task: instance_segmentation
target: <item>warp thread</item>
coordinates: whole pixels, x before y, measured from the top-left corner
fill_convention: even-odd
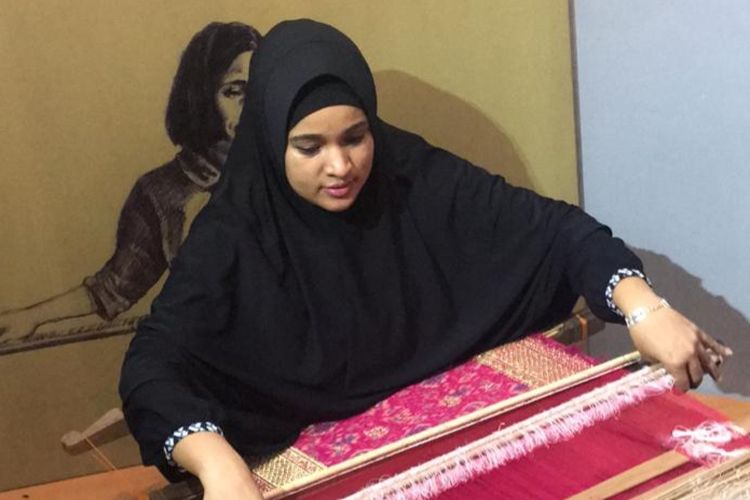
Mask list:
[[[538,448],[570,439],[585,429],[614,416],[624,409],[639,403],[645,399],[671,390],[675,380],[662,368],[656,369],[647,367],[638,371],[506,428],[500,430],[474,442],[370,486],[347,498],[352,499],[377,499],[384,498],[401,500],[433,497],[475,477],[528,454]]]

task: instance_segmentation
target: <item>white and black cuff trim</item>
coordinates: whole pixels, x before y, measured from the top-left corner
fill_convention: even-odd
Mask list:
[[[197,422],[189,425],[180,427],[169,436],[164,443],[163,449],[168,465],[177,466],[172,457],[172,453],[176,444],[184,438],[191,434],[199,432],[213,432],[223,436],[223,432],[222,429],[212,422]]]
[[[605,290],[606,303],[610,310],[622,317],[624,317],[624,315],[616,305],[613,300],[613,292],[618,283],[623,279],[629,277],[638,277],[644,279],[650,287],[652,284],[650,280],[642,271],[637,269],[621,268],[616,271],[611,277]]]

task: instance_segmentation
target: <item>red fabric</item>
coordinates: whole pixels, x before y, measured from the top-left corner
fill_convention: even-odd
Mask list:
[[[571,440],[544,449],[540,449],[527,456],[444,493],[440,499],[526,498],[549,499],[563,498],[582,491],[654,457],[666,451],[672,430],[677,426],[694,427],[706,421],[726,421],[725,416],[703,405],[687,395],[680,395],[673,392],[652,398],[639,405],[623,411],[618,418],[607,421],[586,430]],[[693,462],[622,494],[618,498],[628,498],[652,488],[697,467]],[[733,447],[750,445],[750,440],[746,438],[733,443]]]
[[[553,499],[566,497],[584,490],[668,450],[666,444],[676,426],[693,427],[707,421],[726,421],[725,417],[690,397],[672,392],[651,398],[637,406],[624,410],[618,417],[588,429],[570,440],[542,449],[442,494],[442,499],[527,498]],[[506,414],[472,426],[453,435],[447,436],[347,474],[307,491],[301,498],[339,498],[353,493],[380,478],[390,476],[445,453],[505,426],[512,424],[620,377],[623,373],[614,373]],[[627,498],[651,488],[697,467],[695,463],[689,463],[620,497]],[[733,443],[733,447],[750,446],[750,439],[746,438]]]
[[[695,427],[706,421],[724,422],[726,418],[688,396],[672,392],[649,398],[640,404],[623,410],[619,416],[587,429],[572,439],[543,448],[442,494],[446,499],[519,498],[563,498],[584,490],[659,455],[668,449],[672,432],[677,427]],[[295,447],[322,463],[329,466],[419,431],[526,390],[518,380],[473,360],[401,391],[362,414],[339,422],[316,424],[305,430]],[[472,425],[465,429],[391,456],[386,459],[343,474],[296,496],[302,498],[339,498],[351,494],[381,478],[391,476],[481,438],[501,428],[516,423],[622,377],[629,372],[620,370],[509,412]],[[559,353],[559,363],[565,364],[571,358],[593,365],[593,360],[545,339],[538,340],[540,350]],[[533,356],[528,366],[514,356],[512,369],[523,375],[550,370],[547,362],[541,363]],[[631,496],[697,467],[693,462],[624,495]],[[740,444],[750,447],[750,440],[744,438]]]
[[[307,491],[298,498],[340,498],[351,494],[380,478],[392,476],[413,466],[451,451],[458,447],[490,434],[500,428],[523,420],[539,412],[619,378],[626,372],[618,372],[603,376],[595,380],[570,389],[562,393],[556,394],[535,403],[529,404],[508,413],[475,424],[458,432],[402,452],[357,470],[348,472]]]

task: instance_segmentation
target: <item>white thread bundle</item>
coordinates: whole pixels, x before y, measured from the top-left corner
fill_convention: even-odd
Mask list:
[[[673,430],[671,445],[695,460],[707,465],[714,465],[728,459],[737,457],[747,453],[746,449],[727,451],[717,445],[727,445],[733,440],[748,435],[743,428],[729,422],[723,423],[711,421],[705,422],[694,428],[690,429],[683,427],[678,427]]]
[[[663,368],[656,369],[647,367],[638,371],[494,433],[474,442],[368,487],[353,495],[348,499],[378,499],[385,498],[401,500],[420,498],[429,498],[531,452],[537,448],[570,439],[586,428],[612,417],[625,408],[632,406],[649,397],[666,392],[672,388],[674,381]]]

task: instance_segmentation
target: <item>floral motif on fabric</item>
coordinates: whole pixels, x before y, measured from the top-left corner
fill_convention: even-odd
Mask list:
[[[526,391],[525,385],[488,366],[479,363],[474,359],[449,371],[432,377],[420,383],[403,389],[363,413],[342,421],[312,425],[305,430],[295,444],[295,448],[326,465],[333,465],[367,451],[375,449],[487,406],[496,402]]]

